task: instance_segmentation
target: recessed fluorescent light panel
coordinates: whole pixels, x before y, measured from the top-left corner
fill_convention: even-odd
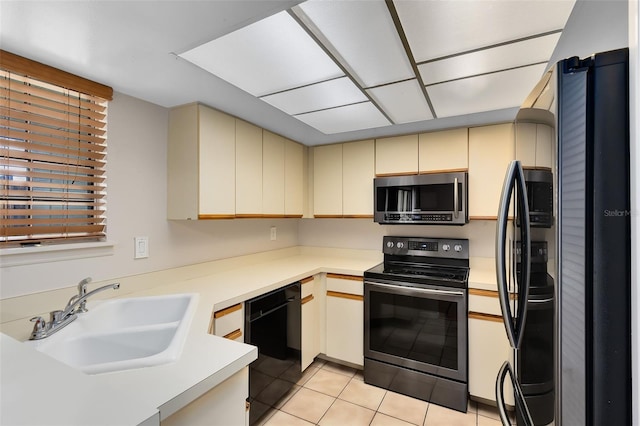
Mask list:
[[[332,134],[517,107],[542,74],[574,5],[574,1],[498,1],[487,2],[380,0],[353,1],[335,0],[308,0],[286,11],[281,12],[187,51],[179,56],[325,134]]]

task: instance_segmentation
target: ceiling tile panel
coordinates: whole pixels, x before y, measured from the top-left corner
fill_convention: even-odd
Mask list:
[[[574,5],[574,1],[522,1],[506,0],[484,1],[431,1],[393,0],[416,62],[420,62],[488,46],[563,28]]]
[[[351,105],[294,116],[299,120],[313,127],[326,134],[331,134],[387,126],[391,124],[377,108],[370,102],[364,102],[359,104]]]
[[[287,12],[281,12],[272,16],[183,53],[180,56],[228,82],[255,96],[260,96],[333,78],[343,75],[342,71],[333,61],[296,22]]]
[[[521,105],[529,93],[544,73],[546,64],[540,64],[464,79],[428,86],[427,90],[435,110],[436,116],[440,118],[517,107]]]
[[[294,10],[299,8],[320,32],[329,49],[337,53],[354,73],[356,78],[363,87],[369,87],[386,83],[413,78],[413,71],[384,0],[351,1],[337,0],[310,0],[299,5]]]
[[[367,91],[385,111],[395,124],[407,123],[432,119],[431,111],[416,79],[383,86],[367,90]]]
[[[261,98],[264,101],[274,106],[291,115],[366,101],[367,97],[358,89],[348,77],[340,78],[279,93]]]
[[[418,65],[423,82],[427,85],[511,68],[543,62],[547,62],[553,51],[560,36],[560,32],[545,36],[474,52]]]

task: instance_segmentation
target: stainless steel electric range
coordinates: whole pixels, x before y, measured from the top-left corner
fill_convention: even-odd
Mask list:
[[[468,240],[386,236],[383,240],[384,262],[364,272],[364,309],[365,313],[364,372],[365,382],[377,386],[464,412],[467,410],[468,387],[468,294],[469,248]]]

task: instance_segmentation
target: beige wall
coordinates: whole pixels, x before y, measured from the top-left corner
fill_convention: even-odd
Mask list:
[[[281,219],[271,220],[175,221],[166,221],[166,164],[168,109],[116,92],[109,110],[108,133],[109,137],[107,174],[108,182],[108,239],[116,245],[112,248],[93,250],[98,257],[52,261],[61,257],[59,253],[45,254],[46,262],[7,266],[7,262],[14,263],[29,262],[29,258],[12,256],[0,258],[0,299],[71,286],[90,275],[96,282],[184,265],[297,245],[297,221]],[[135,236],[149,236],[150,255],[148,259],[133,260]],[[277,228],[277,241],[270,241],[270,228],[274,224]],[[62,257],[76,254],[72,251]]]

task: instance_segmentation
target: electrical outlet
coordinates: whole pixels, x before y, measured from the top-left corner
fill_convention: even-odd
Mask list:
[[[141,236],[139,237],[134,237],[134,259],[149,258],[149,240],[147,236]]]
[[[277,238],[277,228],[274,226],[273,225],[270,229],[270,239],[271,241],[275,241]]]

